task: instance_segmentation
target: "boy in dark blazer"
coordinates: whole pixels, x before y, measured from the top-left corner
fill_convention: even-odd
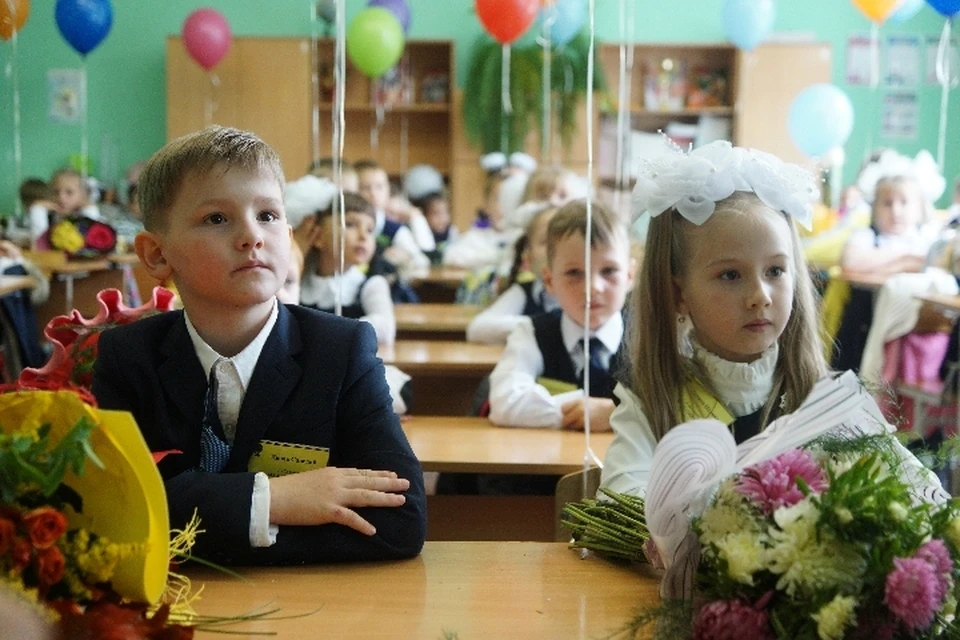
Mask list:
[[[393,559],[418,555],[425,536],[425,501],[421,469],[393,412],[373,329],[367,324],[277,302],[275,295],[283,284],[289,263],[291,234],[283,208],[283,175],[276,152],[250,133],[215,126],[171,142],[152,157],[141,174],[139,195],[146,230],[137,236],[135,246],[143,266],[157,281],[174,280],[185,311],[165,313],[102,333],[92,390],[103,408],[131,411],[153,451],[178,450],[158,464],[166,484],[172,527],[182,527],[197,509],[204,531],[193,550],[200,557],[235,563],[287,563]]]

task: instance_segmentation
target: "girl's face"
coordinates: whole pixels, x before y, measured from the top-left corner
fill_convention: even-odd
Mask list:
[[[431,230],[436,233],[443,233],[450,227],[450,215],[448,203],[443,198],[436,198],[432,200],[423,213]]]
[[[885,235],[904,235],[917,228],[923,217],[923,199],[918,185],[913,180],[890,180],[878,182],[873,208],[873,222],[878,232]]]
[[[526,250],[525,262],[529,270],[538,276],[542,273],[543,269],[547,262],[547,231],[550,220],[556,211],[555,208],[542,213],[537,217],[529,230],[528,244]]]
[[[717,211],[700,227],[684,223],[680,232],[686,233],[687,251],[686,273],[674,277],[679,313],[689,316],[697,339],[708,350],[726,360],[736,362],[753,362],[779,339],[791,315],[795,280],[791,229],[784,215],[761,205],[755,205],[743,212]]]
[[[361,212],[347,212],[345,218],[344,249],[344,262],[347,267],[367,264],[373,257],[375,248],[374,217]],[[339,257],[332,254],[336,249],[333,241],[334,235],[334,216],[328,216],[324,223],[324,230],[314,247],[320,250],[325,256],[329,253],[334,265],[339,263]]]
[[[62,214],[69,214],[82,208],[86,203],[86,194],[79,177],[73,175],[65,174],[57,177],[51,185],[54,195],[57,211]]]
[[[386,173],[383,169],[375,168],[366,169],[358,173],[358,185],[359,192],[375,209],[382,210],[386,210],[390,197],[390,189],[388,177]]]
[[[300,285],[302,265],[295,251],[291,251],[291,259],[286,278],[281,288],[276,294],[279,301],[284,304],[299,304],[300,292]]]

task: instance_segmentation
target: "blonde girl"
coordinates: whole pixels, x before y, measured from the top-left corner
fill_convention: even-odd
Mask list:
[[[642,269],[628,313],[627,341],[631,368],[615,392],[621,402],[610,418],[615,434],[602,474],[602,485],[623,493],[644,494],[655,444],[675,425],[697,418],[713,417],[729,425],[738,443],[757,433],[778,416],[795,410],[828,370],[818,336],[815,299],[794,220],[808,224],[818,193],[811,175],[768,154],[715,142],[688,154],[677,153],[647,166],[639,176],[635,196],[639,211],[652,214]]]

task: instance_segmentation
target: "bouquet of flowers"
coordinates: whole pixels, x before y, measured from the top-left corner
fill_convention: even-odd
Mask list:
[[[52,224],[49,233],[49,243],[52,248],[62,250],[72,257],[83,258],[97,258],[108,254],[115,249],[117,241],[117,234],[112,226],[85,216],[70,216]]]
[[[960,544],[960,501],[937,505],[916,500],[912,487],[902,480],[901,461],[891,449],[887,436],[876,436],[790,450],[723,480],[710,504],[692,524],[700,544],[700,565],[697,571],[697,590],[706,602],[693,617],[692,638],[750,637],[755,638],[931,638],[960,636],[960,630],[954,624]]]

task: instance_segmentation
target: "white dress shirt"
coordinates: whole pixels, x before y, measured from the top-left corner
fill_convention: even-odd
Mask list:
[[[524,288],[519,284],[513,284],[488,307],[475,316],[468,325],[466,332],[467,341],[491,344],[505,344],[510,334],[524,317],[523,312],[526,306],[527,298]],[[555,299],[546,292],[543,284],[539,279],[533,282],[532,294],[535,299],[540,298],[543,302],[545,311],[551,311],[557,307]]]
[[[265,343],[274,327],[278,316],[278,307],[275,299],[270,316],[264,326],[254,339],[240,353],[228,358],[220,355],[200,337],[185,310],[184,317],[188,333],[206,377],[215,369],[218,383],[218,415],[228,443],[232,445],[235,437],[237,422],[246,391]],[[249,534],[251,547],[265,547],[275,543],[279,527],[269,524],[270,495],[269,480],[265,473],[260,472],[255,474],[250,516]]]
[[[532,320],[528,317],[522,317],[508,339],[503,355],[490,375],[490,420],[500,426],[561,428],[562,412],[547,389],[535,382],[544,372],[544,360],[536,340]],[[564,313],[561,319],[561,332],[564,344],[573,362],[574,369],[578,374],[584,368],[583,328]],[[601,358],[607,367],[611,357],[619,348],[623,335],[623,322],[621,314],[617,313],[589,336],[598,338],[606,349]]]
[[[382,276],[378,275],[368,277],[358,266],[352,266],[341,275],[323,276],[317,274],[310,264],[308,266],[301,281],[300,304],[315,306],[322,309],[335,309],[337,296],[341,296],[341,306],[348,306],[354,304],[359,300],[364,315],[359,319],[372,325],[377,335],[378,343],[389,345],[395,341],[396,333],[396,324],[389,282]]]
[[[645,495],[657,440],[638,396],[619,383],[614,392],[620,401],[610,417],[610,425],[614,432],[614,438],[606,454],[601,477],[601,486],[616,492],[639,496]],[[722,359],[691,340],[692,356],[709,378],[710,385],[723,405],[735,418],[750,415],[765,405],[771,393],[779,350],[776,343],[757,360],[751,363],[736,363]]]
[[[410,228],[405,225],[401,225],[394,236],[392,241],[392,245],[402,250],[410,256],[410,265],[397,265],[398,267],[427,269],[430,265],[430,259],[424,254],[416,240]],[[386,218],[385,213],[381,210],[376,210],[376,216],[374,234],[379,236],[385,226]]]
[[[432,230],[423,214],[417,210],[413,212],[407,225],[410,230],[412,235],[420,250],[426,252],[436,250],[436,242]]]
[[[470,269],[486,267],[500,267],[504,261],[504,256],[508,254],[512,255],[512,247],[521,233],[515,230],[499,231],[492,227],[485,228],[471,228],[458,237],[455,241],[449,243],[443,253],[442,261],[445,266]]]

